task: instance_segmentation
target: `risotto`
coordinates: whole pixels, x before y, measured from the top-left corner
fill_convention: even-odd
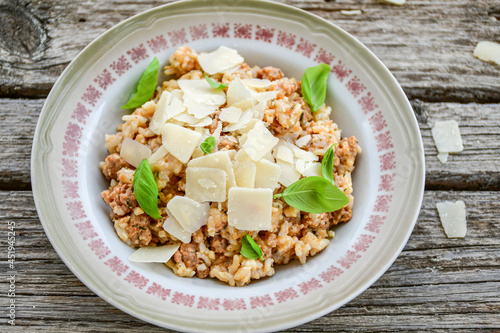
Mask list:
[[[325,249],[335,234],[331,227],[351,220],[353,199],[351,175],[357,154],[362,152],[355,137],[342,138],[340,129],[330,118],[331,108],[324,104],[314,113],[301,92],[301,82],[293,78],[287,78],[279,68],[250,66],[233,50],[227,48],[207,54],[196,52],[185,45],[174,52],[163,72],[170,78],[158,86],[152,98],[123,119],[116,134],[105,135],[106,147],[109,154],[100,166],[104,175],[111,183],[101,196],[111,209],[110,217],[119,238],[132,248],[178,245],[173,255],[164,264],[180,277],[216,278],[232,286],[245,286],[252,280],[275,274],[275,265],[286,264],[296,259],[305,264],[308,256],[313,256]],[[332,171],[334,185],[348,197],[348,204],[333,212],[313,213],[302,211],[288,204],[279,194],[296,181],[311,176],[321,177],[321,162],[330,146],[334,150]],[[138,202],[133,184],[138,161],[126,146],[133,146],[140,159],[147,158],[158,189],[157,205],[161,218],[156,219],[145,213]],[[242,255],[242,240],[248,234],[263,252],[260,258],[250,259]],[[208,80],[221,85],[215,90]],[[208,150],[202,144],[211,142]]]

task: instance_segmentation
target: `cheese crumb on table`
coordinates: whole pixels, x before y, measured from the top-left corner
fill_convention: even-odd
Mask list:
[[[406,2],[406,0],[384,0],[385,2],[397,5],[404,5]]]
[[[348,16],[352,16],[361,15],[362,13],[362,11],[358,9],[354,10],[342,10],[339,12],[343,15]]]
[[[445,232],[448,238],[464,238],[466,234],[466,214],[465,205],[463,201],[457,201],[454,203],[450,201],[446,201],[444,202],[440,202],[436,204],[440,219],[443,226]]]
[[[436,122],[432,130],[432,135],[434,139],[438,152],[439,152],[438,157],[442,163],[446,162],[448,157],[448,153],[455,153],[462,152],[464,147],[462,141],[458,124],[455,120],[450,120],[448,121],[442,121]]]
[[[486,41],[480,41],[477,45],[474,51],[473,55],[477,58],[486,62],[491,62],[500,65],[500,44],[498,43]]]

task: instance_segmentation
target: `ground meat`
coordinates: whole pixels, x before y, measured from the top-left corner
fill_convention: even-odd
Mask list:
[[[221,136],[219,140],[218,149],[218,150],[222,150],[226,149],[227,150],[234,149],[239,150],[240,148],[238,143],[230,139],[226,136]]]
[[[212,248],[215,253],[221,254],[225,252],[228,244],[227,240],[219,236],[218,236],[211,239],[210,244]]]
[[[180,247],[176,252],[173,257],[175,262],[179,263],[182,262],[186,265],[187,268],[191,268],[191,269],[195,268],[198,263],[199,260],[197,256],[197,252],[198,248],[196,244],[189,243],[189,244],[182,243]]]
[[[105,202],[110,206],[112,210],[112,214],[116,216],[122,216],[126,214],[131,212],[133,208],[137,206],[137,202],[135,196],[132,191],[132,184],[124,183],[120,182],[117,185],[110,189],[102,192],[101,195]]]
[[[125,229],[128,234],[130,240],[134,246],[139,247],[148,246],[152,239],[152,234],[150,228],[151,219],[152,219],[149,215],[145,214],[136,215],[132,212],[131,217],[128,225]]]
[[[340,133],[336,124],[335,124],[330,120],[319,120],[317,121],[311,121],[305,128],[306,132],[311,135],[311,140],[302,148],[306,150],[310,151],[318,155],[324,155],[326,151],[332,144],[337,143],[340,138]]]
[[[257,71],[257,78],[266,79],[273,81],[281,79],[284,75],[282,71],[279,68],[268,66]]]
[[[102,166],[102,171],[106,178],[109,180],[118,178],[117,173],[118,171],[124,167],[130,166],[129,165],[120,155],[115,153],[116,154],[111,154],[106,157],[105,161]]]

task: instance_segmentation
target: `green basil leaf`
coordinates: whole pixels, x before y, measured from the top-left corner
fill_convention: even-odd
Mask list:
[[[224,84],[213,81],[205,72],[204,75],[207,81],[212,88],[219,89],[223,89],[227,87],[228,85],[229,84]]]
[[[322,64],[312,67],[307,68],[302,78],[301,85],[302,94],[305,100],[311,107],[313,112],[317,112],[324,102],[326,97],[326,93],[327,81],[331,68],[329,65],[322,63]]]
[[[213,136],[209,136],[211,137],[206,138],[203,143],[201,143],[200,147],[205,154],[210,154],[215,146],[216,142],[215,138]]]
[[[243,257],[250,259],[257,259],[259,258],[264,261],[264,259],[262,251],[259,246],[253,239],[249,234],[246,234],[242,239],[242,244],[240,252]]]
[[[155,57],[152,61],[147,67],[133,91],[127,103],[120,108],[125,109],[129,109],[136,108],[143,105],[146,102],[152,97],[155,91],[157,85],[157,81],[159,66],[159,60]]]
[[[282,197],[287,204],[302,211],[316,214],[336,211],[349,203],[348,197],[330,181],[322,177],[314,176],[310,176],[299,180],[290,185],[282,193],[274,195],[274,198]]]
[[[135,196],[142,210],[146,213],[152,217],[156,219],[161,219],[162,217],[159,212],[158,207],[158,189],[156,181],[151,169],[151,168],[147,159],[143,159],[137,168],[134,174],[133,183],[133,188]]]
[[[332,183],[334,183],[333,173],[333,169],[335,154],[334,146],[337,144],[335,143],[330,146],[330,147],[326,152],[324,156],[321,164],[322,172],[323,177],[328,180]]]

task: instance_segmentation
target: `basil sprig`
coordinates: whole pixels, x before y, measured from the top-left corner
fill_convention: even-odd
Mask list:
[[[337,143],[330,145],[330,147],[326,152],[323,158],[321,168],[323,177],[328,180],[332,183],[334,183],[333,174],[333,169],[335,154],[335,152],[333,148],[336,144]]]
[[[287,204],[302,211],[316,214],[336,211],[344,206],[350,201],[344,193],[328,180],[322,177],[316,176],[309,176],[295,182],[286,188],[282,193],[274,195],[274,198],[282,197]]]
[[[125,109],[129,109],[136,108],[143,105],[146,102],[152,97],[155,91],[157,85],[157,81],[159,66],[159,61],[155,56],[152,61],[147,67],[134,89],[127,103],[120,108]]]
[[[323,177],[315,176],[310,176],[299,180],[293,183],[289,186],[281,193],[274,195],[274,198],[282,197],[287,204],[302,211],[316,214],[336,211],[350,202],[345,193],[334,185],[333,172],[334,152],[332,144],[325,154],[322,161],[322,171]]]
[[[246,234],[242,239],[242,244],[240,252],[242,256],[243,256],[248,259],[256,259],[260,258],[263,262],[265,260],[262,251],[259,246],[253,239],[249,234]]]
[[[325,102],[327,81],[331,68],[329,65],[322,63],[322,64],[312,67],[307,68],[302,78],[301,85],[302,94],[305,100],[310,106],[313,112],[317,112],[324,102]]]
[[[134,194],[142,210],[155,219],[161,219],[162,217],[159,212],[158,205],[158,189],[157,184],[149,163],[147,159],[143,159],[135,171],[133,181],[133,186]]]
[[[229,84],[224,84],[213,81],[205,72],[204,74],[205,78],[211,87],[217,89],[223,89],[227,87],[228,85]]]
[[[203,143],[201,143],[200,147],[205,154],[210,154],[215,146],[216,142],[215,138],[213,136],[209,136],[211,137],[206,138]]]

